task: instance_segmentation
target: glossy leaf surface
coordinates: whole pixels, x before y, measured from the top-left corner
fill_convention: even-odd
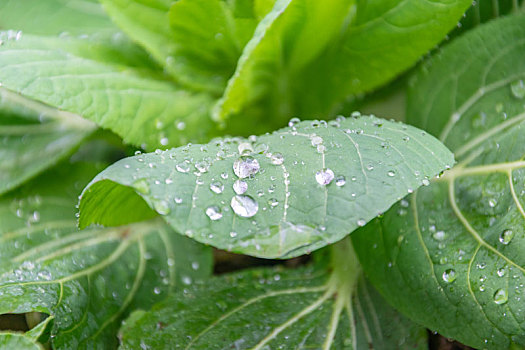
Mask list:
[[[442,334],[477,348],[505,349],[512,342],[525,345],[525,235],[524,231],[525,137],[525,89],[523,82],[525,75],[525,16],[519,15],[494,21],[474,29],[443,49],[443,53],[432,58],[417,75],[409,94],[408,113],[409,121],[439,136],[454,152],[459,161],[458,165],[428,187],[422,188],[395,206],[380,220],[375,221],[353,236],[356,249],[368,275],[390,302],[413,319]]]
[[[176,230],[204,243],[220,248],[256,256],[284,258],[301,255],[339,240],[387,209],[408,192],[417,188],[454,162],[451,153],[434,138],[415,128],[398,123],[372,117],[333,120],[329,125],[323,121],[305,121],[271,134],[245,139],[238,138],[218,139],[206,145],[191,145],[169,151],[135,156],[116,163],[97,176],[84,192],[80,205],[80,227],[86,227],[90,224],[119,225],[151,217],[156,210]],[[153,210],[141,210],[132,208],[143,208],[146,203]]]
[[[0,200],[0,314],[11,313],[41,312],[52,316],[51,340],[54,349],[99,348],[108,348],[116,346],[116,332],[123,317],[131,310],[139,307],[147,308],[177,288],[194,280],[205,277],[210,273],[211,258],[210,251],[190,240],[174,233],[162,220],[156,219],[127,226],[108,229],[95,228],[82,231],[76,230],[75,207],[76,196],[83,185],[83,181],[96,171],[92,166],[64,166],[46,173],[23,187]]]

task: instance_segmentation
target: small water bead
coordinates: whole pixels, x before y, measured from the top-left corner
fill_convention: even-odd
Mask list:
[[[406,200],[404,199],[400,201],[400,205],[405,208],[409,207],[409,202]]]
[[[335,180],[335,184],[339,187],[341,187],[345,185],[346,183],[346,179],[343,175],[339,175]]]
[[[231,231],[230,234],[229,234],[231,238],[235,238],[237,235],[237,233],[233,231]]]
[[[240,178],[245,178],[255,174],[260,171],[260,166],[258,161],[254,158],[250,157],[246,157],[244,158],[238,159],[234,162],[233,167],[234,173]]]
[[[299,123],[300,121],[300,119],[296,117],[293,118],[292,117],[288,123],[288,126],[291,127],[292,127]]]
[[[444,271],[442,277],[445,282],[450,283],[454,282],[456,280],[457,276],[456,271],[452,269],[448,269]]]
[[[403,139],[403,141],[407,142],[411,139],[410,138],[409,136],[405,136],[401,139]]]
[[[181,204],[183,201],[184,200],[180,197],[176,197],[175,196],[174,201],[176,204]]]
[[[165,184],[169,184],[168,185],[173,183],[173,180],[169,178],[166,178],[165,180]]]
[[[176,170],[181,173],[188,173],[190,171],[190,167],[188,163],[184,162],[182,162],[176,165]]]
[[[239,143],[238,147],[238,151],[241,156],[247,156],[253,153],[254,151],[253,147],[251,143],[243,142],[244,143]]]
[[[132,185],[135,190],[143,194],[148,194],[150,191],[149,185],[148,181],[144,178],[134,181]]]
[[[335,176],[333,171],[329,168],[325,168],[318,171],[317,172],[315,176],[316,181],[321,185],[327,185],[331,183]]]
[[[154,208],[158,213],[162,215],[166,215],[170,213],[171,210],[170,209],[168,202],[164,200],[159,200],[161,201],[156,201],[154,204]]]
[[[205,161],[195,162],[195,166],[198,171],[202,173],[206,173],[209,169],[209,163]]]
[[[163,146],[167,146],[169,143],[169,139],[166,137],[162,137],[159,142],[161,142],[159,143]]]
[[[366,166],[367,170],[372,171],[374,168],[375,167],[371,164],[369,164]]]
[[[324,153],[326,149],[327,148],[323,145],[318,145],[317,148],[317,152],[320,153]]]
[[[488,203],[491,208],[494,208],[497,204],[497,200],[493,198],[489,199]]]
[[[233,185],[233,188],[236,194],[242,194],[246,192],[248,188],[248,184],[245,181],[241,180],[236,180]]]
[[[509,229],[506,229],[500,234],[499,239],[500,243],[507,245],[510,243],[514,236],[514,231]]]
[[[181,131],[185,129],[186,127],[186,123],[182,121],[178,121],[180,122],[175,122],[176,124],[176,128]]]
[[[366,225],[366,220],[362,219],[358,219],[357,221],[357,225],[361,227]]]
[[[238,215],[242,217],[253,217],[258,211],[258,202],[253,199],[252,197],[244,195],[237,195],[231,198],[231,206],[234,212]]]
[[[499,289],[495,292],[494,297],[494,302],[499,305],[505,304],[508,300],[508,294],[507,290],[503,289]]]
[[[513,96],[519,99],[521,99],[525,98],[525,85],[522,79],[517,81],[513,82],[510,86]]]
[[[202,178],[198,177],[195,182],[196,182],[197,185],[202,185],[204,184],[204,180]]]
[[[210,190],[215,193],[219,194],[223,192],[224,188],[224,186],[221,182],[217,181],[210,183]]]
[[[316,136],[314,136],[311,138],[311,142],[312,146],[316,147],[317,146],[322,144],[323,142],[323,141],[322,137]]]
[[[192,284],[192,280],[191,277],[187,276],[183,276],[182,279],[183,284],[187,285],[191,285]]]
[[[272,164],[277,165],[282,165],[284,161],[284,156],[280,153],[274,153],[276,154],[272,154],[271,159]]]
[[[430,184],[430,183],[429,179],[426,179],[426,178],[422,180],[422,185],[425,186],[429,186]]]
[[[268,205],[270,205],[272,207],[276,207],[279,203],[277,199],[273,198],[272,198],[268,200]]]
[[[388,171],[387,175],[390,177],[394,177],[396,173],[394,172],[396,171],[391,170],[389,171]]]
[[[436,240],[441,241],[443,241],[446,237],[446,233],[443,231],[438,231],[434,233],[432,237]]]
[[[505,275],[506,271],[506,269],[504,268],[500,268],[497,270],[497,274],[499,277],[503,277]]]
[[[228,173],[224,172],[222,173],[220,174],[222,175],[220,175],[222,179],[226,179],[224,180],[228,179],[229,176]]]
[[[211,219],[209,220],[215,221],[221,219],[223,215],[219,207],[215,206],[211,206],[207,208],[205,214]]]

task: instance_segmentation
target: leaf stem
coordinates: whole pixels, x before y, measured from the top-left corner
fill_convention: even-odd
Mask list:
[[[357,283],[357,280],[360,274],[361,270],[360,264],[351,242],[350,237],[346,237],[346,238],[331,246],[331,263],[333,271],[329,286],[335,288],[338,294],[338,297],[346,298],[350,298],[353,290]]]

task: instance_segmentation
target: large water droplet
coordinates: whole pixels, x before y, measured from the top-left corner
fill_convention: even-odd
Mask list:
[[[514,231],[509,229],[506,229],[500,234],[499,239],[500,243],[504,244],[505,245],[509,244],[514,236]]]
[[[456,279],[457,278],[455,270],[451,269],[448,269],[444,271],[442,277],[445,282],[450,283],[454,282]]]
[[[255,174],[260,170],[260,166],[258,161],[254,158],[250,157],[246,157],[244,158],[238,159],[234,162],[233,167],[234,173],[240,178],[245,178]]]
[[[283,164],[284,160],[284,158],[282,154],[280,153],[274,153],[276,154],[272,154],[271,159],[272,164],[276,165],[280,165]]]
[[[134,189],[140,193],[144,194],[148,194],[150,191],[149,185],[148,181],[144,178],[134,181],[132,185]]]
[[[525,86],[523,80],[519,80],[514,82],[510,85],[510,86],[513,96],[519,99],[521,99],[525,98]]]
[[[215,181],[210,184],[210,190],[218,194],[222,193],[224,189],[224,185],[220,182],[219,181]]]
[[[494,297],[494,302],[499,305],[504,304],[508,301],[508,294],[507,290],[503,289],[499,289],[495,292]]]
[[[223,215],[219,207],[215,206],[211,206],[206,209],[206,215],[213,221],[221,219]]]
[[[234,212],[238,215],[242,217],[252,217],[257,213],[258,209],[258,203],[252,197],[244,195],[237,195],[231,198],[231,206]]]
[[[325,168],[318,171],[315,176],[316,181],[321,185],[327,185],[331,183],[334,178],[334,173],[331,169],[327,168]]]
[[[246,192],[248,188],[248,184],[245,181],[241,180],[236,180],[233,185],[233,188],[236,194],[242,194]]]

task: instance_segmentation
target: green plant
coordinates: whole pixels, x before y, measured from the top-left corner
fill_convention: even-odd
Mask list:
[[[67,349],[254,348],[393,349],[428,348],[427,328],[472,347],[496,349],[525,346],[525,180],[525,81],[525,16],[519,1],[448,1],[178,0],[3,0],[0,7],[0,79],[0,330],[0,349]],[[236,263],[236,272],[212,277],[213,257],[223,250],[268,259],[275,266],[244,269],[247,264]],[[395,116],[407,123],[359,114],[355,109]],[[298,258],[299,267],[282,267],[276,260]]]

